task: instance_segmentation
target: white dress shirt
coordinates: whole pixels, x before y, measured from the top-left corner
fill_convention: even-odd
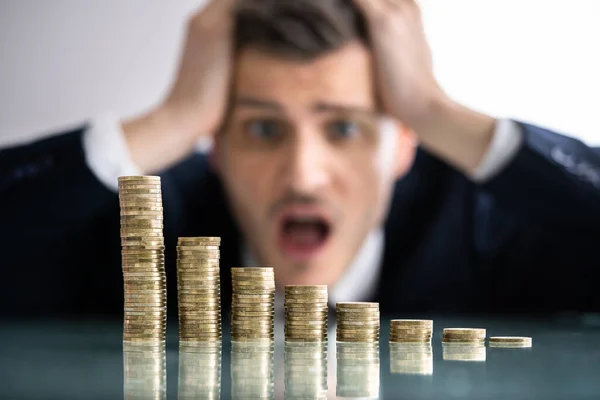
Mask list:
[[[92,120],[83,136],[83,145],[87,163],[90,169],[105,186],[116,192],[118,188],[118,177],[126,175],[141,175],[140,170],[132,160],[124,136],[119,119],[109,114]],[[357,255],[340,280],[329,292],[330,305],[340,301],[360,301],[370,298],[374,293],[380,272],[385,240],[382,227],[378,227],[368,235]],[[506,119],[497,120],[494,134],[488,150],[474,174],[470,178],[476,182],[483,182],[490,179],[501,171],[516,155],[522,144],[523,139],[521,130],[516,122]],[[256,264],[247,250],[243,249],[244,263],[249,266]],[[206,143],[199,143],[199,151],[206,151],[207,147]]]

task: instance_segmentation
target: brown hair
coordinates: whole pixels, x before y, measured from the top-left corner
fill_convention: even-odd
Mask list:
[[[235,39],[236,51],[249,46],[266,52],[291,58],[304,59],[312,59],[339,48],[351,41],[357,39],[367,43],[367,38],[364,19],[351,0],[241,0],[235,15]]]

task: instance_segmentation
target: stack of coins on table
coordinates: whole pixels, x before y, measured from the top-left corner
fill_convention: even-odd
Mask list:
[[[164,344],[132,343],[123,343],[123,357],[124,399],[167,399],[166,386],[166,349]]]
[[[241,267],[232,269],[232,298],[231,331],[232,341],[272,341],[274,337],[274,306],[275,284],[273,267]]]
[[[232,342],[231,345],[231,397],[233,400],[238,399],[274,399],[274,342]]]
[[[337,326],[336,333],[336,340],[339,342],[379,342],[380,320],[379,303],[365,302],[337,302],[336,307]]]
[[[285,322],[284,329],[286,341],[313,342],[327,341],[327,326],[328,300],[327,285],[289,285],[285,287]]]
[[[478,328],[445,328],[443,334],[442,340],[443,348],[443,359],[454,361],[486,361],[486,350],[485,346],[486,330]]]
[[[285,399],[327,399],[327,343],[297,342],[286,342],[284,349],[284,367]]]
[[[118,179],[121,225],[122,265],[124,281],[124,342],[159,342],[165,340],[166,326],[166,281],[164,261],[163,214],[160,177],[152,176],[125,176]]]
[[[336,395],[340,397],[363,398],[379,398],[380,376],[379,343],[349,343],[337,342],[336,347],[337,372]]]
[[[433,320],[428,320],[397,319],[390,321],[390,335],[389,342],[418,342],[427,343],[431,341],[433,329]]]
[[[478,328],[445,328],[443,332],[442,343],[454,343],[477,344],[484,344],[486,336],[486,330]]]
[[[220,399],[221,385],[221,371],[222,349],[221,342],[181,342],[179,350],[178,399]]]
[[[489,347],[514,348],[528,348],[532,347],[532,337],[504,336],[489,337]]]
[[[200,342],[220,341],[222,336],[221,315],[219,252],[220,237],[179,237],[177,251],[178,306],[179,318],[179,333],[180,341],[185,342],[193,341]]]
[[[431,343],[405,342],[390,342],[390,372],[393,374],[433,375],[433,353]]]

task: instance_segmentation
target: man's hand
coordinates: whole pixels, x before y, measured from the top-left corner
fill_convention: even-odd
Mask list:
[[[129,149],[134,162],[145,174],[159,171],[182,159],[193,151],[200,137],[213,135],[220,125],[225,112],[232,66],[232,48],[233,10],[236,0],[211,0],[210,4],[191,17],[188,23],[186,40],[176,79],[164,101],[157,107],[143,116],[123,123],[123,128]]]
[[[434,77],[431,52],[423,28],[420,9],[414,0],[354,0],[363,13],[367,21],[375,58],[379,93],[385,112],[399,120],[417,133],[419,140],[426,148],[470,175],[474,172],[488,149],[494,130],[495,122],[493,118],[480,114],[459,105],[448,98]]]

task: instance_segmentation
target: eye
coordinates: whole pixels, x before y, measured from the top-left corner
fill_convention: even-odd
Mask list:
[[[353,121],[341,120],[339,121],[335,121],[329,124],[327,128],[328,134],[330,139],[337,140],[351,139],[360,133],[360,125]]]
[[[272,119],[258,119],[250,121],[246,124],[246,131],[254,138],[264,141],[274,141],[280,138],[284,133],[285,128],[283,124],[279,121]]]

